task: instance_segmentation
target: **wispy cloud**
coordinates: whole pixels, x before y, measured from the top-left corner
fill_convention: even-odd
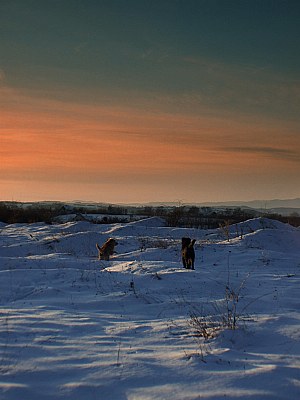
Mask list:
[[[300,162],[300,147],[297,152],[296,150],[280,148],[270,147],[248,146],[250,147],[223,147],[221,150],[236,153],[242,153],[258,155],[290,161]]]
[[[185,185],[186,177],[196,188],[200,178],[207,186],[210,181],[228,183],[232,175],[237,182],[242,182],[242,175],[251,170],[252,176],[279,175],[288,170],[291,177],[298,173],[300,141],[297,124],[279,120],[246,118],[232,114],[211,113],[204,106],[199,116],[182,110],[174,112],[171,106],[167,112],[161,110],[159,102],[149,103],[149,107],[111,106],[100,104],[83,104],[53,100],[37,97],[7,87],[0,89],[1,114],[0,137],[0,154],[2,166],[0,177],[2,181],[26,181],[61,182],[99,184],[135,182],[145,186],[158,184],[171,190],[173,186]]]

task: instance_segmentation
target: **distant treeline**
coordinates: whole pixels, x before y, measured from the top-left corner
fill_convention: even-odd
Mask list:
[[[30,205],[14,202],[0,202],[0,221],[7,223],[32,223],[39,222],[52,223],[52,222],[56,216],[60,215],[61,206],[53,205],[47,205],[43,206],[38,203]]]
[[[277,220],[285,223],[289,223],[294,226],[300,226],[300,215],[294,213],[293,215],[286,217],[276,214],[268,214],[252,209],[245,209],[237,207],[233,207],[221,209],[212,207],[182,206],[172,208],[171,209],[155,210],[153,215],[160,215],[164,217],[168,226],[193,228],[208,229],[214,229],[226,224],[236,224],[252,218],[265,216],[264,217]]]
[[[235,207],[225,208],[186,206],[160,206],[156,207],[148,206],[133,206],[103,205],[88,205],[56,203],[30,203],[8,202],[0,202],[0,221],[6,223],[27,223],[44,222],[50,224],[57,221],[57,217],[64,215],[74,215],[83,221],[87,215],[97,215],[102,214],[104,217],[94,223],[110,223],[125,222],[125,216],[139,216],[144,217],[159,216],[165,220],[167,226],[207,229],[213,229],[225,224],[235,224],[255,217],[262,216],[288,223],[294,226],[300,226],[300,215],[294,212],[289,216],[282,216],[278,214],[271,214],[265,213],[252,209]]]

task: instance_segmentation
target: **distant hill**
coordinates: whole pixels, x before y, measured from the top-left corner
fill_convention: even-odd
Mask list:
[[[263,200],[241,201],[212,202],[194,203],[190,203],[170,202],[160,202],[142,203],[144,204],[136,203],[130,205],[139,206],[154,206],[152,207],[166,206],[173,207],[183,205],[187,206],[194,205],[200,207],[248,207],[253,209],[262,210],[287,209],[291,208],[294,211],[300,209],[300,198],[293,199],[279,199]]]
[[[294,214],[294,215],[298,214],[300,217],[300,208],[292,208],[277,207],[279,208],[268,209],[268,212],[284,216],[290,216]]]
[[[241,201],[227,202],[229,203],[225,203],[229,205],[240,206],[246,206],[257,209],[264,209],[285,208],[300,208],[300,198],[297,198],[293,199],[279,199],[265,200]]]
[[[284,216],[289,216],[292,214],[300,214],[300,198],[296,198],[294,199],[279,199],[263,200],[241,201],[212,202],[194,203],[186,203],[178,201],[170,202],[129,203],[118,203],[112,204],[108,203],[86,202],[82,201],[64,202],[55,201],[29,202],[18,202],[4,201],[0,202],[0,205],[6,205],[10,207],[19,207],[24,209],[37,207],[40,208],[51,208],[70,213],[76,210],[76,212],[91,213],[109,212],[112,214],[120,213],[125,214],[137,213],[135,212],[144,207],[151,207],[156,208],[163,207],[167,209],[181,206],[190,207],[194,206],[211,208],[220,210],[241,208],[246,211],[253,212],[260,214],[276,214]]]

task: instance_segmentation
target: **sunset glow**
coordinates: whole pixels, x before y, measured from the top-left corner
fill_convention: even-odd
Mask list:
[[[62,28],[62,17],[67,11],[63,2],[55,6],[50,15],[43,14],[43,6],[33,7],[33,2],[12,1],[0,4],[0,19],[6,18],[3,37],[0,42],[6,56],[0,62],[0,104],[1,110],[0,133],[0,200],[79,200],[115,202],[177,201],[194,202],[298,197],[299,193],[300,153],[299,115],[296,111],[300,104],[300,79],[290,64],[288,73],[265,61],[244,60],[242,64],[234,58],[203,55],[201,60],[196,44],[185,57],[181,48],[173,49],[164,44],[147,43],[144,50],[137,51],[138,37],[132,39],[130,34],[107,50],[98,27],[90,27],[100,48],[105,49],[102,61],[93,60],[90,66],[83,61],[91,50],[85,39],[88,29],[88,19],[76,28],[75,20],[84,6],[76,2],[74,14],[65,21],[74,36],[70,57],[78,62],[76,69],[54,55],[47,66],[46,56],[42,51],[41,66],[34,63],[39,46],[39,36],[29,45],[31,37],[39,33],[28,32],[27,27],[43,15],[44,21],[54,21]],[[113,68],[119,60],[124,62],[124,81],[111,77],[112,70],[105,75],[104,60]],[[120,2],[114,1],[113,11],[101,5],[109,17],[129,18]],[[29,17],[16,29],[7,22],[10,16],[15,24],[25,10]],[[86,15],[100,12],[101,7],[87,1]],[[51,53],[55,44],[49,31],[42,29]],[[160,13],[162,21],[167,10],[152,3],[153,13]],[[179,5],[188,13],[195,3],[187,1]],[[27,47],[25,59],[16,50],[22,46]],[[15,52],[7,47],[12,40],[17,44]],[[58,45],[58,50],[67,48],[67,39]],[[232,2],[233,8],[226,11],[230,15],[240,2]],[[94,74],[97,66],[104,80]],[[140,5],[135,12],[144,14],[144,8]],[[176,9],[175,4],[166,0],[165,4]],[[129,2],[129,8],[135,8],[137,2]],[[35,79],[30,83],[29,74],[35,74]],[[138,28],[146,31],[151,28],[147,25]],[[201,0],[196,7],[201,15]],[[232,27],[236,18],[231,16]],[[200,36],[202,27],[197,25]],[[25,33],[21,44],[20,36]],[[145,78],[140,77],[144,70]]]

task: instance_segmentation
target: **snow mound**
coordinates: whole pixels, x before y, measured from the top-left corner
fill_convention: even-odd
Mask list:
[[[230,238],[242,237],[242,236],[262,230],[277,230],[290,231],[294,232],[297,231],[297,228],[285,223],[279,221],[273,220],[267,218],[259,217],[260,218],[255,218],[247,220],[237,224],[233,224],[228,227],[224,225],[224,226],[218,229],[218,233],[224,235],[228,231]]]
[[[221,234],[222,238],[228,240],[242,239],[245,246],[249,248],[263,249],[272,251],[289,252],[296,252],[300,251],[300,229],[299,229],[288,224],[266,218],[255,218],[237,224],[231,225],[228,227],[225,226],[217,230],[219,235]]]
[[[244,241],[247,247],[262,249],[273,251],[284,252],[300,252],[300,230],[291,230],[286,228],[284,229],[279,229],[275,230],[269,229],[265,229],[259,230],[253,233],[248,234],[244,237]]]
[[[161,228],[165,226],[165,222],[162,218],[156,217],[149,217],[151,218],[146,218],[138,221],[134,221],[129,223],[119,224],[115,224],[106,231],[107,234],[130,235],[135,232],[137,234],[141,234],[146,232],[150,229]]]
[[[165,221],[163,218],[157,217],[149,217],[151,218],[147,218],[137,221],[131,223],[131,224],[136,226],[153,227],[164,227],[166,226]]]
[[[261,217],[258,218],[256,218],[250,219],[241,223],[237,224],[238,227],[243,228],[244,233],[248,233],[263,229],[278,229],[283,230],[281,229],[289,230],[293,230],[297,229],[288,224],[283,223],[279,221]]]
[[[299,364],[300,356],[299,323],[300,319],[299,304],[300,265],[300,230],[271,220],[255,219],[239,224],[238,229],[245,228],[242,237],[236,234],[236,226],[231,227],[232,239],[224,240],[223,231],[165,227],[162,219],[154,217],[126,224],[100,225],[80,221],[58,225],[32,224],[19,224],[7,225],[0,229],[0,313],[1,317],[0,332],[1,366],[0,399],[11,400],[27,399],[68,400],[103,398],[109,400],[140,399],[174,400],[219,399],[299,399]],[[181,261],[181,236],[196,237],[196,263],[194,271],[183,269]],[[115,253],[109,261],[98,260],[95,242],[102,243],[110,236],[116,236],[118,244]],[[229,329],[235,316],[236,330]]]
[[[86,221],[70,221],[72,222],[67,222],[63,224],[59,224],[58,226],[62,232],[63,231],[64,231],[68,233],[73,233],[82,232],[86,231],[95,230],[95,224],[93,229],[93,223]]]

